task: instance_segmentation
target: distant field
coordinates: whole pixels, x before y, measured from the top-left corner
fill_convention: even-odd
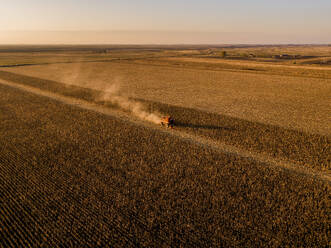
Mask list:
[[[34,46],[0,47],[0,244],[6,247],[105,247],[284,247],[326,247],[330,244],[331,230],[329,209],[331,186],[331,121],[330,117],[331,67],[326,64],[321,65],[302,63],[311,59],[320,60],[329,58],[330,46],[214,46],[143,46],[139,47],[119,46],[65,46],[60,47]],[[159,115],[168,114],[175,118],[175,129],[168,129],[132,113],[139,103],[145,111]],[[301,59],[276,59],[274,55],[286,53]]]

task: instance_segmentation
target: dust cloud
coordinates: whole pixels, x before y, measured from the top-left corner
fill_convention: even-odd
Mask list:
[[[99,102],[109,102],[121,108],[121,109],[129,112],[133,115],[139,118],[156,124],[160,124],[162,119],[161,114],[155,111],[149,111],[147,107],[140,102],[130,99],[126,91],[122,89],[121,84],[122,79],[118,77],[111,79],[105,80],[106,74],[102,71],[88,68],[84,68],[84,73],[82,73],[82,63],[73,63],[73,66],[70,71],[65,71],[63,70],[56,76],[60,77],[55,79],[61,82],[65,82],[66,87],[77,86],[96,90],[102,92],[94,99]],[[53,69],[56,71],[60,71],[61,66],[53,65]]]
[[[145,120],[156,124],[160,124],[161,122],[161,114],[157,112],[153,111],[153,112],[147,110],[145,106],[141,103],[137,101],[135,101],[126,96],[121,94],[120,91],[121,88],[119,83],[115,83],[105,88],[100,95],[97,100],[100,101],[109,102],[120,107],[122,109],[131,113],[135,116],[143,120]]]

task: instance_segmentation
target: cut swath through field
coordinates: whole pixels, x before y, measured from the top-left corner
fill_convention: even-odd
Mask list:
[[[330,181],[330,178],[327,172],[325,174],[318,171],[314,171],[308,170],[303,167],[301,168],[295,165],[281,159],[277,159],[261,154],[256,154],[249,151],[245,151],[237,148],[233,146],[227,145],[221,142],[217,142],[213,139],[208,138],[204,138],[197,136],[193,136],[188,133],[176,132],[171,132],[171,135],[186,139],[196,144],[209,147],[216,150],[220,150],[229,153],[234,154],[238,156],[250,158],[263,163],[267,163],[277,167],[277,166],[288,169],[311,176],[315,176],[319,177],[324,180]],[[146,126],[146,123],[141,123],[143,122],[133,120],[128,116],[118,111],[115,111],[86,101],[75,98],[66,97],[56,94],[50,92],[46,92],[38,89],[27,86],[5,82],[0,82],[0,83],[39,95],[45,96],[56,100],[66,104],[78,106],[78,107],[111,116],[115,116],[124,120],[138,124],[140,126]],[[155,130],[161,130],[153,126],[148,127]],[[207,130],[215,130],[215,127],[211,128],[208,125]],[[179,128],[184,127],[183,123],[179,123]],[[207,127],[203,127],[204,131]],[[192,126],[195,128],[198,126]]]
[[[177,130],[195,135],[206,137],[206,138],[255,153],[262,153],[269,157],[283,159],[299,165],[326,171],[330,169],[330,146],[331,142],[329,137],[316,134],[310,134],[300,131],[287,129],[277,126],[248,121],[223,115],[220,115],[187,108],[180,107],[137,99],[130,99],[130,101],[137,101],[142,103],[149,108],[161,113],[171,113],[174,117],[177,123]],[[0,72],[0,78],[6,79],[22,85],[26,85],[61,94],[62,95],[85,100],[96,104],[104,92],[75,86],[64,87],[66,85],[57,82],[30,77],[7,72]],[[103,103],[110,107],[114,107],[113,103]]]

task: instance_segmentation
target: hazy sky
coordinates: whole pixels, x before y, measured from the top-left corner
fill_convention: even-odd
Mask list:
[[[122,0],[115,1],[110,0],[12,0],[0,2],[0,43],[158,43],[331,43],[331,0],[233,0],[229,1],[219,0]]]

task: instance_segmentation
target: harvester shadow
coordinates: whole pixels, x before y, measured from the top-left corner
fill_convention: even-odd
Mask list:
[[[186,128],[201,129],[218,130],[232,131],[236,130],[234,128],[226,127],[211,125],[207,125],[195,124],[189,123],[175,122],[175,126],[180,127]]]

